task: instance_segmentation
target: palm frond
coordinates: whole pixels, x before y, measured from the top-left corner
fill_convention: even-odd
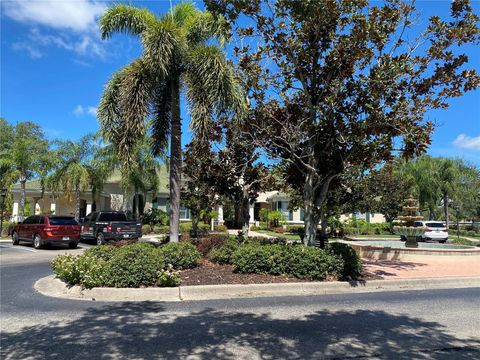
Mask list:
[[[195,17],[191,17],[185,25],[186,31],[186,37],[190,46],[194,46],[204,43],[212,39],[217,40],[220,47],[224,47],[230,35],[230,28],[228,23],[224,17],[220,16],[215,16],[207,12],[198,12]]]
[[[121,122],[120,99],[120,88],[123,77],[123,69],[114,74],[106,85],[97,110],[97,117],[100,122],[102,135],[110,142],[116,142],[121,136]]]
[[[99,23],[102,37],[103,39],[110,38],[115,32],[125,33],[133,35],[140,35],[151,24],[157,21],[154,15],[148,9],[140,9],[135,7],[122,4],[118,4],[108,9],[101,18]]]
[[[155,157],[164,155],[167,147],[170,133],[171,117],[171,96],[170,81],[164,81],[156,87],[154,98],[152,113],[153,116],[151,124],[152,146],[152,151]]]
[[[191,114],[191,127],[200,137],[204,137],[210,121],[217,116],[227,113],[239,119],[243,119],[246,113],[246,106],[245,97],[241,87],[236,79],[232,69],[225,59],[224,53],[214,46],[198,46],[189,53],[188,59],[188,63],[184,77],[187,98]]]
[[[144,54],[143,56],[145,64],[151,68],[151,71],[156,73],[157,77],[164,78],[171,72],[171,66],[175,55],[179,53],[178,46],[179,48],[178,35],[177,33],[179,30],[171,20],[167,19],[167,20],[158,21],[149,26],[142,35],[142,42],[144,49]]]

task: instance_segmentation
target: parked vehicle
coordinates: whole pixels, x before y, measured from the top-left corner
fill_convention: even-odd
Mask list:
[[[104,244],[108,241],[117,241],[127,239],[137,239],[142,237],[142,224],[135,220],[129,220],[125,212],[108,212],[102,211],[100,212],[93,212],[81,220],[81,239],[95,239],[98,245]]]
[[[426,228],[424,235],[422,236],[422,240],[432,240],[437,241],[441,243],[445,243],[448,239],[448,231],[444,223],[440,221],[416,221],[415,224],[416,227],[422,227]]]
[[[32,242],[34,247],[39,250],[43,245],[54,244],[67,244],[71,248],[76,248],[80,238],[80,227],[73,217],[63,216],[53,216],[35,215],[27,218],[22,222],[14,226],[12,233],[12,237],[13,245],[18,245],[22,241]]]

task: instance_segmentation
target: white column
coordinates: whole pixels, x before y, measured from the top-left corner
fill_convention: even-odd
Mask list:
[[[12,214],[11,221],[16,224],[18,217],[19,202],[15,201],[13,204]]]
[[[220,205],[218,207],[218,216],[217,218],[219,225],[223,225],[224,221],[223,214],[223,207],[224,206]]]
[[[37,211],[36,206],[37,202],[35,198],[31,198],[29,202],[30,202],[30,215],[36,215],[36,209]]]
[[[87,201],[86,208],[86,215],[90,214],[92,211],[92,203],[89,201]]]
[[[56,204],[54,200],[53,199],[50,205],[50,210],[51,214],[55,215],[56,211]]]
[[[254,205],[250,205],[249,212],[250,217],[249,221],[250,223],[254,223],[255,222],[254,217]]]

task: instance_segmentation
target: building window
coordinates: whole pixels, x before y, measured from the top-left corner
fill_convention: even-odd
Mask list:
[[[273,205],[274,210],[280,211],[283,215],[286,220],[292,221],[293,219],[293,211],[288,209],[289,202],[287,201],[275,201]]]
[[[300,208],[300,221],[304,221],[305,219],[305,212],[303,208]]]
[[[190,218],[190,210],[187,208],[181,206],[180,209],[180,213],[179,215],[180,219],[189,220]]]

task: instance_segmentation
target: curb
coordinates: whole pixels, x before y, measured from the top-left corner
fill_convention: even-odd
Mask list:
[[[165,302],[244,298],[263,297],[325,295],[353,293],[365,293],[393,291],[464,288],[480,287],[480,277],[476,276],[468,277],[421,278],[396,280],[381,280],[346,282],[313,282],[291,283],[252,284],[244,285],[209,285],[183,286],[172,288],[104,288],[82,289],[78,286],[69,287],[53,275],[39,279],[34,285],[34,289],[46,296],[76,300],[117,301],[160,301]]]

